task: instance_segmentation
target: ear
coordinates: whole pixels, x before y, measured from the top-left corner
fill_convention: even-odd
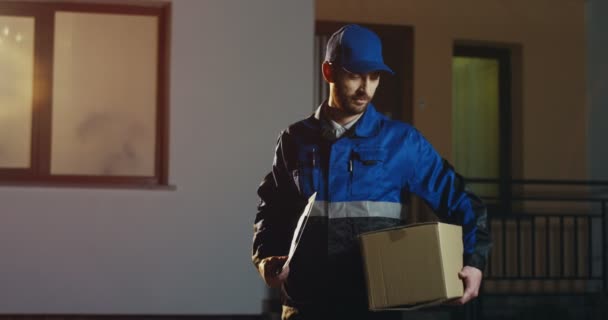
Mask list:
[[[335,82],[334,81],[334,71],[332,65],[328,62],[327,61],[322,64],[322,70],[323,76],[326,82],[331,83]]]

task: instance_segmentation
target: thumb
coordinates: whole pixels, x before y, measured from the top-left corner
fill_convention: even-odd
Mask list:
[[[458,275],[460,279],[464,279],[468,276],[462,271],[461,270],[458,274]]]

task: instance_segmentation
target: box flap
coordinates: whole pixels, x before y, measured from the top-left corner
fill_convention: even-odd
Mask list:
[[[440,223],[438,222],[419,222],[421,223],[416,223],[405,225],[396,226],[396,227],[387,228],[379,230],[370,231],[363,233],[360,234],[359,237],[366,235],[393,230],[400,229],[415,227],[427,225],[436,225]]]

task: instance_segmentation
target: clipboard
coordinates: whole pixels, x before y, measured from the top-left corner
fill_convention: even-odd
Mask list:
[[[309,217],[311,212],[316,198],[317,192],[314,192],[309,198],[307,204],[304,209],[299,219],[295,230],[293,235],[289,252],[288,257],[283,266],[279,272],[279,274],[282,273],[289,264],[293,257],[303,234]]]

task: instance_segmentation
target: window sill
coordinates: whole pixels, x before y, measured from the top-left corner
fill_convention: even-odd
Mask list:
[[[104,183],[94,184],[70,182],[36,182],[32,181],[22,182],[17,182],[14,181],[10,182],[0,182],[0,188],[49,188],[82,189],[95,189],[118,190],[139,190],[162,191],[177,191],[177,186],[173,185],[159,185],[147,184],[137,185]]]

